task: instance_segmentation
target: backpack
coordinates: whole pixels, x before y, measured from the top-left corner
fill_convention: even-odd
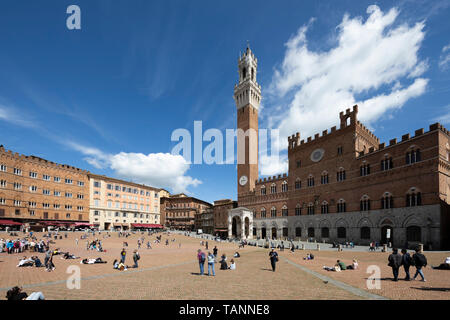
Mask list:
[[[417,259],[420,263],[421,266],[425,266],[427,265],[427,261],[426,257],[422,254],[416,254]]]

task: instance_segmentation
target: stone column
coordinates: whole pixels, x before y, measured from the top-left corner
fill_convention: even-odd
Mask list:
[[[228,238],[232,238],[232,218],[229,214],[228,219]]]
[[[245,230],[245,217],[243,220],[241,217],[241,239],[246,239]]]

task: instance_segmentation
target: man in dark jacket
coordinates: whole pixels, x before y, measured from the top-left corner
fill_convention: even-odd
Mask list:
[[[419,273],[422,278],[423,283],[424,282],[426,281],[422,270],[422,267],[426,267],[427,263],[427,260],[425,256],[421,253],[420,254],[420,249],[418,246],[415,250],[416,252],[413,256],[412,258],[414,262],[414,264],[416,268],[416,272],[413,278],[414,281]]]
[[[393,281],[398,281],[399,269],[402,264],[402,257],[399,253],[398,255],[398,250],[397,248],[393,248],[393,252],[388,258],[388,267],[389,265],[392,269],[394,277]]]
[[[269,252],[269,257],[270,259],[273,272],[275,272],[276,266],[276,262],[278,262],[278,253],[272,248],[271,252]]]
[[[404,268],[406,275],[405,280],[407,281],[411,280],[410,277],[409,269],[411,265],[413,262],[411,257],[405,248],[401,250],[402,256],[402,264]]]

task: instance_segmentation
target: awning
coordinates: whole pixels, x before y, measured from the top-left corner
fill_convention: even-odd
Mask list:
[[[132,227],[137,228],[162,228],[162,226],[158,224],[140,224],[135,223],[131,224]]]
[[[0,220],[0,225],[12,226],[17,225],[22,225],[22,223],[11,221],[13,220]]]
[[[40,223],[52,226],[64,226],[73,224],[73,222],[67,221],[40,221]]]
[[[89,226],[87,227],[91,226],[93,226],[95,225],[83,222],[77,222],[73,224],[75,227],[84,226]]]

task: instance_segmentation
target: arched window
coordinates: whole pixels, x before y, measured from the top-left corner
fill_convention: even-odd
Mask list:
[[[247,75],[247,71],[245,67],[242,69],[242,80],[245,80]]]
[[[324,238],[329,238],[329,228],[325,227],[324,227],[322,228],[321,229],[321,237]]]
[[[385,155],[384,159],[381,160],[381,171],[384,171],[389,170],[393,168],[393,163],[392,156],[388,155]]]
[[[321,184],[328,184],[329,182],[329,176],[327,171],[323,171],[325,172],[322,172],[321,177]]]
[[[344,227],[338,227],[337,230],[337,237],[343,239],[341,238],[346,238],[346,228]]]
[[[393,197],[391,193],[387,192],[386,191],[381,199],[381,209],[392,209],[394,206]]]
[[[273,194],[277,192],[276,190],[277,188],[276,189],[276,185],[277,184],[273,183],[270,188],[271,188],[271,193]]]
[[[365,227],[361,227],[360,232],[360,238],[363,239],[370,239],[370,227],[366,227],[368,226]]]
[[[271,210],[271,217],[276,217],[276,211],[277,211],[275,207],[272,207]]]
[[[314,210],[315,211],[314,205],[313,203],[309,203],[307,209],[308,216],[309,215],[313,215],[315,214]]]
[[[286,205],[285,204],[282,208],[282,216],[288,216],[288,209]]]
[[[421,156],[420,149],[416,148],[417,147],[412,147],[406,154],[406,160],[405,158],[406,164],[412,164],[421,161]]]
[[[360,166],[360,176],[366,176],[370,174],[370,164],[364,163],[362,163],[364,164]]]
[[[297,204],[295,208],[295,214],[296,216],[300,216],[301,214],[301,208],[300,204]]]
[[[361,198],[360,203],[360,210],[363,211],[369,211],[370,209],[370,200],[368,196],[366,195],[365,195]]]
[[[337,211],[338,213],[345,212],[346,212],[346,203],[344,199],[340,199],[337,204]]]
[[[420,192],[414,188],[411,188],[406,196],[406,205],[407,207],[418,206],[422,205],[421,194],[421,192]]]
[[[310,187],[314,186],[314,177],[311,175],[310,174],[307,180],[307,184],[309,188]]]
[[[324,201],[321,206],[321,213],[324,214],[328,214],[329,212],[329,207],[328,202]]]
[[[338,183],[340,181],[344,181],[346,178],[346,173],[344,168],[339,168],[338,172],[337,173],[337,179]]]
[[[300,227],[296,227],[295,229],[295,233],[296,237],[301,237],[301,228]]]
[[[261,213],[260,211],[261,217],[262,218],[266,218],[266,210],[263,206],[263,208],[261,208]]]
[[[407,241],[410,241],[417,242],[421,241],[421,228],[417,226],[410,226],[406,228],[406,233]]]
[[[313,227],[309,227],[308,230],[308,237],[312,237],[311,238],[315,236],[315,229]]]
[[[283,181],[282,186],[282,192],[287,192],[288,190],[288,183],[285,181]]]
[[[263,186],[261,186],[260,192],[261,190],[261,195],[266,195],[266,188],[264,184]]]
[[[295,182],[295,189],[301,189],[301,181],[298,177]]]

